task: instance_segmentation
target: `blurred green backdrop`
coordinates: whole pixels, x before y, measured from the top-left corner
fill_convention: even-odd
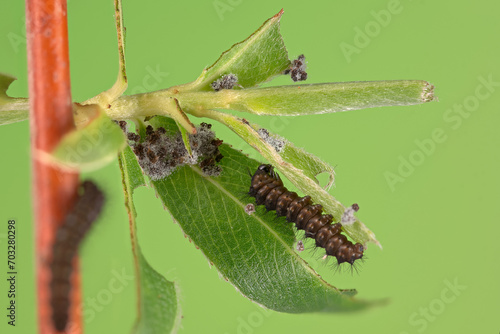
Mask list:
[[[499,329],[500,293],[498,260],[500,227],[494,213],[500,193],[499,160],[500,48],[498,44],[500,4],[490,1],[459,2],[418,0],[334,1],[221,0],[179,1],[123,1],[127,37],[127,65],[130,94],[164,88],[193,80],[229,46],[243,39],[283,7],[282,32],[291,57],[304,53],[308,62],[309,83],[401,79],[424,79],[434,84],[440,101],[418,106],[381,108],[297,118],[248,117],[336,166],[337,178],[332,194],[345,204],[360,203],[359,217],[375,232],[384,249],[371,246],[360,275],[336,274],[311,256],[311,263],[325,279],[340,288],[357,288],[361,299],[391,298],[389,305],[354,314],[312,314],[294,315],[265,311],[242,296],[210,267],[201,252],[188,242],[149,188],[136,190],[140,242],[149,262],[162,274],[181,283],[183,316],[180,333],[303,333],[316,331],[362,333],[497,333]],[[116,161],[100,171],[88,174],[106,189],[108,201],[103,217],[91,232],[81,251],[82,257],[86,333],[129,333],[135,317],[135,292],[127,216],[124,208],[118,165]],[[7,288],[5,279],[0,279],[1,333],[35,333],[33,250],[33,219],[30,194],[30,171],[28,122],[1,127],[0,221],[1,260],[5,260],[7,220],[14,218],[18,223],[18,315],[16,328],[8,326],[5,314]],[[117,60],[112,1],[69,1],[69,27],[73,100],[81,101],[110,87],[116,78]],[[3,2],[0,14],[0,70],[19,77],[8,92],[14,96],[27,96],[26,51],[23,2]],[[251,149],[223,127],[215,125],[218,137],[251,154]],[[107,293],[111,278],[124,275],[121,293]],[[271,84],[292,84],[288,78],[279,78]]]

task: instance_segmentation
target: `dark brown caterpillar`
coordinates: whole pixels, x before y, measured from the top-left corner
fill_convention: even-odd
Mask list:
[[[315,239],[317,247],[325,248],[327,255],[335,256],[339,265],[345,262],[353,265],[355,261],[363,257],[364,247],[359,243],[354,244],[343,235],[341,229],[342,225],[339,223],[332,224],[333,216],[328,214],[322,214],[322,206],[319,204],[313,205],[310,196],[300,197],[297,193],[288,191],[272,166],[268,164],[261,164],[252,177],[249,195],[255,198],[257,205],[264,205],[268,211],[275,210],[278,216],[286,216],[287,221],[295,223],[297,229],[304,230],[306,237]]]
[[[50,301],[52,312],[52,320],[55,328],[59,331],[63,331],[67,325],[69,314],[71,282],[70,278],[72,270],[72,261],[78,250],[79,245],[90,228],[92,224],[97,218],[101,211],[104,201],[104,195],[92,181],[86,181],[81,184],[83,192],[77,200],[72,210],[66,217],[62,225],[58,228],[53,246],[52,255],[53,253],[52,261],[50,266],[52,275],[50,285],[51,294]]]

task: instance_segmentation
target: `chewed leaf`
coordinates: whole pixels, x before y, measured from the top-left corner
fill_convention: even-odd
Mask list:
[[[237,84],[245,88],[252,87],[269,80],[273,77],[282,73],[291,64],[281,35],[279,29],[279,25],[283,10],[277,14],[269,19],[255,32],[243,41],[233,45],[229,50],[225,51],[215,63],[204,70],[198,79],[192,83],[181,86],[183,90],[196,90],[213,91],[211,84],[225,75],[233,74],[238,78]]]
[[[207,111],[206,117],[212,118],[226,125],[239,136],[258,151],[264,158],[272,164],[290,181],[304,194],[310,195],[314,202],[322,204],[325,212],[334,215],[335,221],[340,222],[345,211],[346,207],[327,192],[316,182],[316,180],[310,177],[311,171],[304,172],[303,168],[304,164],[311,161],[311,156],[306,156],[306,160],[302,161],[298,158],[299,150],[290,150],[288,155],[281,156],[274,146],[265,141],[253,127],[249,123],[231,115],[215,111]],[[356,219],[351,224],[347,224],[343,226],[344,231],[355,241],[365,245],[368,241],[380,246],[373,232],[368,229],[363,223]]]
[[[0,125],[3,125],[26,120],[28,119],[29,106],[29,102],[27,98],[12,98],[7,95],[7,91],[11,83],[16,80],[16,78],[7,74],[0,73]]]
[[[119,156],[119,160],[125,196],[125,202],[129,217],[134,258],[137,275],[138,311],[138,316],[133,333],[137,334],[150,333],[175,333],[180,321],[181,314],[177,284],[167,280],[150,266],[141,251],[137,237],[136,222],[136,214],[133,202],[133,192],[137,187],[145,185],[145,181],[142,172],[130,147],[126,147]]]
[[[327,183],[323,188],[328,189],[333,185],[334,181],[335,173],[333,167],[314,155],[308,152],[301,148],[296,147],[293,143],[287,142],[283,150],[280,154],[284,161],[293,161],[293,164],[304,172],[304,174],[313,179],[319,184],[316,176],[322,173],[327,173],[329,178]]]
[[[8,74],[2,73],[0,71],[0,99],[3,99],[8,97],[6,92],[11,83],[16,80],[16,78]]]
[[[97,117],[86,126],[81,129],[73,131],[65,136],[54,150],[50,158],[64,167],[78,169],[85,171],[97,170],[115,159],[117,154],[125,147],[126,143],[125,137],[119,126],[117,125],[100,110]]]
[[[275,151],[279,154],[284,161],[292,163],[296,167],[302,170],[305,175],[314,180],[319,184],[319,182],[316,177],[318,174],[327,173],[329,177],[329,182],[323,187],[326,189],[330,188],[334,182],[334,175],[335,175],[333,167],[328,164],[317,157],[301,148],[296,147],[294,144],[279,136],[270,132],[266,128],[261,128],[255,124],[250,124],[252,127],[266,143],[273,147]]]
[[[219,177],[206,176],[197,166],[184,166],[168,177],[152,182],[157,194],[186,234],[218,270],[222,276],[235,286],[245,296],[253,301],[273,310],[291,313],[352,311],[368,307],[371,303],[352,298],[353,291],[349,290],[345,293],[327,283],[299,256],[294,247],[295,237],[293,227],[282,219],[278,220],[258,207],[256,212],[249,213],[245,206],[252,200],[245,194],[249,191],[250,179],[248,168],[254,171],[260,163],[223,144],[220,149],[224,157],[221,161],[222,173]]]

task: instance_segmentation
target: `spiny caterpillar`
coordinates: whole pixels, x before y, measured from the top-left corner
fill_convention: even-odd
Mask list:
[[[322,214],[322,206],[319,204],[313,205],[310,196],[300,197],[297,193],[288,191],[281,180],[278,174],[274,171],[274,167],[268,164],[261,164],[252,177],[249,195],[254,197],[257,205],[264,205],[268,211],[275,210],[278,217],[282,216],[286,216],[287,221],[295,223],[297,229],[304,230],[306,237],[315,239],[317,247],[325,248],[327,254],[335,257],[339,265],[345,262],[353,265],[355,261],[363,257],[364,247],[359,243],[354,244],[343,235],[341,230],[342,226],[341,223],[332,224],[333,216],[329,214]],[[358,205],[353,205],[355,211]]]
[[[52,261],[50,265],[51,273],[50,292],[51,290],[50,302],[52,310],[52,320],[55,328],[59,331],[63,331],[67,324],[69,316],[72,264],[73,258],[77,253],[79,245],[95,220],[96,220],[100,213],[104,202],[104,195],[92,181],[84,181],[81,185],[83,192],[77,200],[73,208],[65,218],[63,224],[58,228],[52,250]]]

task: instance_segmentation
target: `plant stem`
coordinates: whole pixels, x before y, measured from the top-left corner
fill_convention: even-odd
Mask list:
[[[76,198],[79,181],[77,173],[62,172],[39,159],[39,152],[50,152],[57,144],[63,136],[74,128],[70,84],[66,0],[26,0],[27,43],[30,108],[30,122],[33,180],[33,191],[36,239],[36,261],[39,333],[55,333],[51,320],[50,293],[49,284],[51,276],[50,267],[52,245],[58,225],[71,209]],[[77,270],[77,260],[75,260],[72,278],[70,321],[72,333],[82,333],[80,306],[81,295],[79,285],[79,274]]]
[[[418,80],[396,80],[392,81],[352,82],[298,85],[283,86],[263,88],[253,88],[237,90],[222,90],[218,92],[184,90],[182,85],[163,90],[147,93],[119,97],[106,112],[110,118],[117,119],[127,119],[158,114],[171,117],[172,110],[166,101],[173,98],[178,100],[183,112],[199,117],[204,117],[204,111],[208,109],[229,109],[257,114],[266,115],[294,116],[329,113],[377,107],[412,105],[429,102],[434,99],[434,87],[426,81]]]
[[[126,91],[128,84],[125,61],[125,28],[123,24],[122,0],[114,0],[115,12],[115,24],[117,33],[118,47],[118,59],[119,67],[117,79],[111,88],[82,103],[85,104],[99,104],[103,108],[107,108],[108,105],[111,104]]]

